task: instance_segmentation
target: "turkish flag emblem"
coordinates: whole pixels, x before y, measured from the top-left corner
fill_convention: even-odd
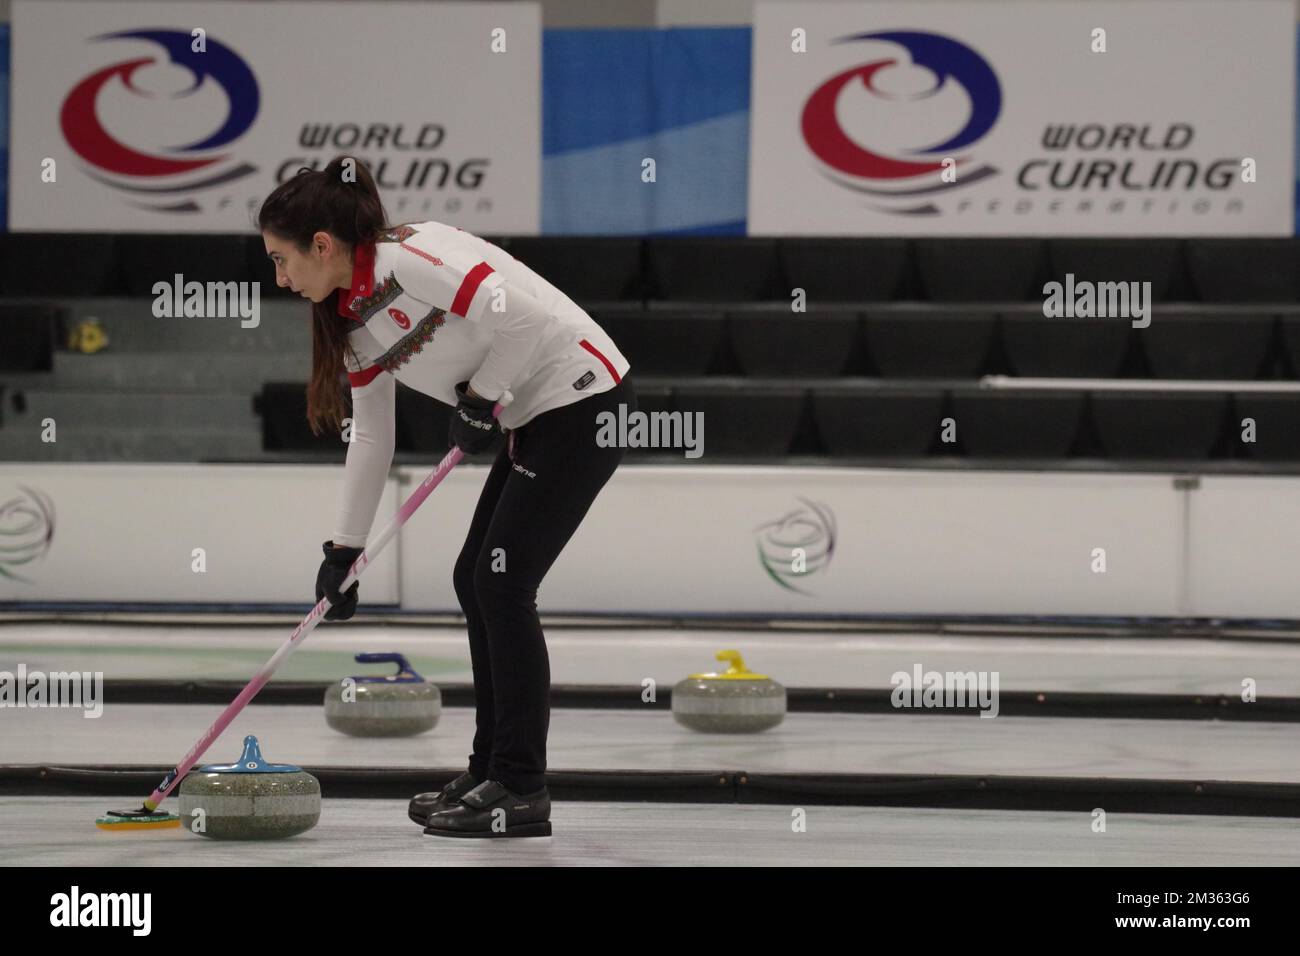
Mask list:
[[[400,310],[395,308],[389,308],[388,313],[395,323],[401,328],[405,330],[410,328],[411,324],[407,315]]]

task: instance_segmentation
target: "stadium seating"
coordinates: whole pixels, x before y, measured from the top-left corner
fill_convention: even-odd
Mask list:
[[[528,236],[495,240],[586,307],[629,357],[643,412],[704,413],[706,461],[889,461],[961,467],[992,462],[1104,468],[1151,462],[1229,468],[1285,468],[1300,460],[1300,394],[1288,389],[1300,379],[1300,244],[1293,240],[973,239]],[[341,460],[346,448],[335,437],[311,435],[305,421],[305,387],[311,363],[310,309],[274,284],[274,273],[257,236],[7,234],[0,238],[0,456],[41,460]],[[201,281],[260,281],[263,302],[256,328],[228,319],[155,318],[151,287],[176,273]],[[1154,318],[1144,329],[1126,317],[1044,316],[1044,285],[1068,274],[1080,281],[1151,281]],[[424,461],[445,451],[448,408],[404,387],[398,389],[398,455]],[[105,348],[84,352],[69,349],[68,332],[93,317],[108,336]],[[635,448],[635,459],[690,463],[679,449]],[[58,449],[36,439],[37,422],[52,414],[60,421]]]

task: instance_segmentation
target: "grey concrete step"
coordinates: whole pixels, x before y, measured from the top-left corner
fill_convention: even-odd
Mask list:
[[[275,355],[302,354],[311,355],[311,307],[307,301],[261,301],[256,328],[243,328],[239,317],[159,318],[152,315],[152,298],[97,298],[73,300],[67,303],[70,312],[69,327],[86,318],[97,318],[107,335],[110,349],[117,352],[262,352]]]
[[[311,369],[310,348],[293,351],[274,354],[239,352],[211,352],[197,355],[193,352],[127,352],[107,350],[92,354],[55,352],[52,372],[0,374],[0,382],[10,390],[58,391],[100,389],[160,389],[177,390],[198,389],[255,395],[266,381],[308,381]]]
[[[261,456],[261,437],[259,431],[235,428],[175,430],[151,428],[59,428],[56,442],[42,442],[38,429],[0,428],[0,461],[13,462],[131,461],[136,462],[191,462],[217,460],[258,460]]]
[[[179,393],[167,390],[122,392],[110,390],[91,390],[61,391],[29,389],[12,396],[6,395],[3,419],[5,429],[31,427],[38,430],[44,417],[52,417],[60,428],[65,425],[128,428],[245,428],[255,430],[260,429],[260,418],[254,414],[252,395],[207,391],[198,391]]]

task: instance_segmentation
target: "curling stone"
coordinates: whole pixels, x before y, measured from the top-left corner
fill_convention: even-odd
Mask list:
[[[294,765],[267,763],[263,757],[256,736],[249,735],[244,740],[244,749],[238,763],[225,765],[207,765],[186,776],[179,787],[179,813],[182,826],[208,838],[239,840],[277,839],[296,835],[314,827],[319,820],[321,805],[321,790],[317,779]]]
[[[355,656],[357,663],[395,663],[399,667],[396,675],[348,677],[328,687],[325,694],[325,718],[330,727],[348,735],[366,737],[396,737],[416,735],[432,729],[437,723],[441,713],[441,695],[438,687],[417,674],[404,656],[396,653],[362,653]]]
[[[738,651],[724,650],[715,655],[718,660],[731,662],[724,673],[696,673],[679,682],[672,691],[672,712],[677,723],[694,730],[713,733],[749,733],[763,731],[781,723],[786,713],[786,692],[784,686],[768,677],[747,670]]]

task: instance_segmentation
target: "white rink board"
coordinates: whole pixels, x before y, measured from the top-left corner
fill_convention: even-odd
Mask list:
[[[0,537],[7,547],[29,546],[36,536],[48,532],[51,544],[39,559],[7,568],[31,583],[0,575],[0,601],[45,601],[301,603],[305,614],[314,602],[314,581],[323,556],[321,543],[332,536],[340,499],[342,469],[276,465],[0,464],[0,506],[7,507]],[[396,548],[391,546],[366,571],[363,582],[366,600],[388,604],[398,601]],[[395,483],[390,482],[379,505],[379,514],[393,514],[398,506]],[[206,571],[195,572],[193,549],[203,548]],[[35,517],[49,503],[51,516]]]
[[[813,614],[902,613],[1173,615],[1177,612],[1180,501],[1167,476],[970,473],[814,468],[632,466],[619,468],[548,575],[539,606],[553,612],[567,611]],[[410,522],[428,545],[406,536],[402,563],[403,606],[424,609],[445,608],[453,567],[475,498],[477,483],[438,502],[439,508]],[[787,591],[769,577],[758,558],[758,527],[804,507],[801,497],[830,509],[836,525],[835,549],[828,563],[799,582],[806,593]],[[1107,573],[1090,571],[1092,548],[1107,548]]]
[[[1300,486],[1293,478],[1234,476],[1205,477],[1197,490],[1177,490],[1171,474],[916,471],[881,469],[623,465],[608,484],[544,582],[538,606],[544,612],[815,615],[894,614],[1300,617],[1300,589],[1292,585]],[[66,601],[309,604],[322,541],[332,535],[342,491],[342,465],[232,465],[22,464],[0,464],[0,602]],[[488,468],[464,464],[453,470],[362,577],[362,601],[416,610],[459,612],[450,577]],[[395,468],[378,509],[372,535],[385,524],[428,469]],[[809,572],[784,577],[801,590],[784,588],[766,567],[796,537],[809,555]],[[195,547],[206,549],[206,573],[191,570]],[[1093,571],[1097,548],[1105,549],[1106,572]]]
[[[1297,617],[1300,606],[1300,481],[1293,477],[1257,478],[1246,484],[1234,479],[1204,477],[1199,490],[1191,495],[1190,532],[1191,542],[1190,589],[1195,598],[1195,613],[1239,617]]]

